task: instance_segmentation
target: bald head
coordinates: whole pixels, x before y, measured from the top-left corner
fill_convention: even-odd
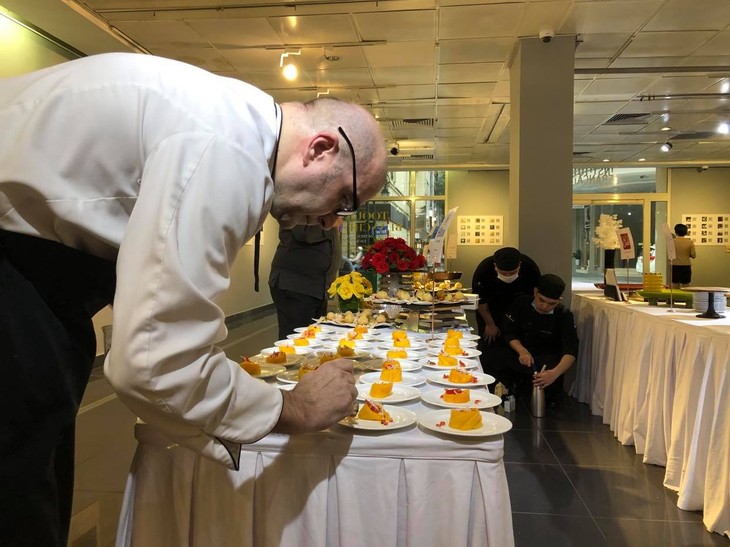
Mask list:
[[[271,213],[282,225],[307,224],[333,225],[337,212],[351,208],[355,202],[353,194],[353,161],[356,165],[357,204],[361,204],[375,196],[385,184],[386,172],[386,153],[382,135],[375,119],[367,110],[358,105],[327,97],[303,103],[282,103],[283,119],[274,184],[275,192]],[[354,156],[347,144],[347,138],[351,142]]]

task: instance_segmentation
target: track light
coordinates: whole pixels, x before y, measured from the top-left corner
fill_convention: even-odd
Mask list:
[[[285,79],[289,81],[292,81],[296,79],[298,74],[298,70],[296,64],[292,60],[288,60],[288,57],[292,55],[301,55],[300,49],[295,51],[282,53],[280,57],[280,67]]]
[[[662,144],[660,148],[661,151],[664,152],[669,152],[672,148],[673,147],[671,143],[669,142],[665,142],[667,143]]]
[[[730,133],[730,126],[727,122],[723,121],[718,126],[716,131],[719,135],[720,134],[726,135]]]

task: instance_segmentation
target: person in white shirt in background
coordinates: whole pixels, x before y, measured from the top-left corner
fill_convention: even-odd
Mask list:
[[[104,370],[122,401],[143,420],[187,448],[237,469],[241,444],[254,442],[272,431],[295,433],[323,429],[350,413],[356,396],[351,362],[342,360],[308,375],[289,393],[250,377],[216,345],[226,337],[223,311],[214,301],[229,287],[229,269],[240,247],[260,229],[269,211],[283,227],[315,223],[326,229],[379,192],[385,181],[386,164],[384,143],[375,119],[360,106],[328,98],[304,103],[276,104],[272,97],[244,82],[218,76],[180,62],[145,55],[107,54],[76,60],[18,77],[0,80],[0,367],[3,390],[0,439],[0,543],[15,546],[65,546],[71,509],[75,417],[92,365],[95,347],[91,316],[113,299],[114,340]]]

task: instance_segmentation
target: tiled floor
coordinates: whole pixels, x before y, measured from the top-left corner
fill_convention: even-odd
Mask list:
[[[507,415],[514,422],[514,429],[505,435],[505,464],[510,490],[516,546],[575,546],[660,547],[729,545],[729,541],[719,535],[706,532],[699,513],[681,511],[676,506],[676,495],[662,486],[663,468],[643,464],[632,448],[621,446],[599,418],[591,415],[587,406],[568,399],[561,407],[541,419],[533,419],[527,406],[520,401],[515,411]],[[134,416],[115,397],[100,371],[96,370],[87,391],[77,423],[77,456],[74,513],[79,515],[74,523],[79,525],[73,547],[95,546],[95,536],[102,547],[113,546],[126,477],[136,444],[133,437]],[[274,314],[264,314],[234,324],[224,348],[230,358],[253,354],[276,339],[276,320]],[[93,517],[82,522],[89,512]]]

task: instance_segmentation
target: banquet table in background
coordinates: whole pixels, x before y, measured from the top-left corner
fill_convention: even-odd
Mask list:
[[[600,415],[623,445],[633,445],[644,462],[666,467],[664,486],[678,492],[678,507],[685,510],[702,510],[707,530],[730,536],[730,385],[730,319],[697,319],[693,310],[676,309],[671,314],[666,307],[653,307],[641,302],[619,303],[594,294],[572,293],[572,305],[581,345],[578,361],[566,383],[572,396],[590,405],[593,414]]]
[[[116,545],[139,547],[191,546],[272,547],[293,545],[300,547],[416,546],[445,545],[452,547],[510,547],[514,545],[510,500],[503,460],[504,445],[502,435],[478,438],[454,437],[426,431],[415,425],[393,432],[356,432],[339,424],[319,433],[294,436],[272,434],[253,444],[243,446],[239,472],[229,470],[169,441],[160,432],[140,422],[135,429],[138,445],[126,487]],[[397,406],[420,413],[432,410],[419,401]],[[428,384],[420,389],[438,389]]]

